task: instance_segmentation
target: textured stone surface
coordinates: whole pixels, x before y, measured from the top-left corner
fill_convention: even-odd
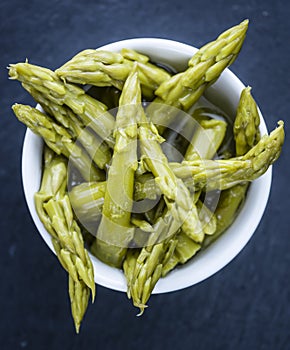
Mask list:
[[[69,0],[31,1],[2,0],[0,4],[0,51],[1,117],[0,138],[1,142],[0,163],[1,196],[0,201],[2,218],[0,222],[0,350],[21,349],[117,349],[146,348],[158,349],[162,345],[168,349],[289,349],[290,337],[289,329],[290,319],[290,234],[289,229],[290,167],[289,143],[287,138],[282,156],[274,168],[273,186],[269,203],[262,221],[253,238],[239,256],[228,266],[211,278],[196,286],[171,294],[151,297],[149,309],[142,318],[135,318],[136,311],[123,294],[99,287],[95,304],[88,309],[80,336],[75,336],[69,309],[66,275],[38,234],[29,215],[23,196],[20,169],[21,150],[25,129],[12,115],[10,107],[13,102],[32,103],[31,99],[17,83],[8,81],[5,67],[9,64],[27,58],[33,63],[55,68],[79,50],[100,45],[124,38],[153,36],[173,39],[199,46],[212,39],[220,32],[247,17],[251,22],[245,45],[240,56],[231,69],[246,83],[250,85],[270,128],[274,127],[277,119],[284,118],[289,129],[289,89],[290,85],[289,62],[290,57],[289,38],[290,31],[289,16],[290,5],[287,1],[258,0],[242,1],[200,1],[196,4],[189,0],[178,1],[166,0],[150,2],[141,1],[91,0],[83,1]]]

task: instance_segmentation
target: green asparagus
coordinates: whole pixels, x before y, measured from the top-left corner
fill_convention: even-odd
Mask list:
[[[197,154],[202,159],[212,159],[215,155],[221,144],[225,136],[227,124],[221,120],[210,119],[212,120],[202,120],[194,133],[193,137],[185,155],[185,159],[188,161],[197,159]]]
[[[71,108],[74,113],[80,117],[84,124],[92,129],[104,140],[108,143],[110,147],[113,147],[114,143],[112,132],[114,128],[115,121],[112,115],[106,111],[107,107],[103,104],[85,93],[84,90],[77,86],[67,83],[63,83],[54,72],[48,69],[33,65],[27,62],[23,63],[11,64],[9,67],[9,74],[11,79],[17,79],[22,83],[24,87],[30,86],[42,94],[47,99],[59,105],[65,105]]]
[[[236,148],[236,156],[243,156],[252,149],[257,144],[260,139],[260,133],[259,129],[260,119],[256,103],[251,94],[251,88],[247,86],[242,92],[240,98],[234,123],[233,130]],[[217,220],[217,227],[216,231],[212,236],[208,236],[203,243],[203,248],[205,248],[217,239],[233,222],[245,198],[249,184],[248,182],[243,182],[221,192],[220,198],[215,213]],[[281,146],[282,147],[284,135],[282,135]],[[269,143],[268,148],[272,147],[271,143]],[[278,151],[277,158],[280,152],[280,151]],[[276,152],[275,148],[272,152]],[[275,158],[275,153],[272,154]]]
[[[243,183],[234,186],[228,189],[221,192],[219,200],[218,205],[215,211],[215,215],[217,219],[217,225],[215,233],[212,235],[206,236],[204,241],[202,245],[203,249],[209,246],[213,242],[231,225],[235,218],[237,214],[238,210],[243,202],[248,188],[248,184]]]
[[[69,195],[70,201],[76,215],[79,220],[85,227],[87,223],[98,221],[102,213],[104,198],[106,187],[106,182],[104,181],[102,182],[98,182],[82,183],[79,185],[75,186],[69,191]]]
[[[128,283],[128,290],[127,294],[129,298],[132,298],[134,306],[138,307],[140,311],[139,315],[142,315],[147,306],[146,304],[157,282],[161,277],[163,265],[169,261],[172,255],[177,243],[175,236],[174,236],[159,243],[144,247],[142,249],[139,254],[131,250],[129,250],[123,265],[124,272]]]
[[[42,137],[46,144],[57,154],[61,154],[70,159],[71,164],[77,169],[86,181],[98,181],[104,179],[104,173],[92,164],[91,160],[84,150],[74,143],[70,134],[66,130],[65,128],[55,122],[49,117],[38,110],[29,106],[18,104],[14,104],[12,108],[17,118],[28,127],[36,134]]]
[[[89,128],[85,128],[83,124],[77,116],[73,113],[71,109],[63,105],[60,105],[48,100],[40,93],[29,85],[23,84],[25,88],[35,100],[36,102],[40,103],[45,112],[49,115],[53,116],[71,135],[74,141],[76,140],[80,143],[90,156],[93,161],[100,169],[104,169],[109,162],[111,158],[111,154],[110,149],[106,143],[101,140],[99,136],[89,130]]]
[[[88,84],[96,86],[113,86],[121,90],[128,76],[132,70],[134,65],[134,61],[138,62],[137,66],[140,80],[144,94],[148,97],[153,97],[153,93],[162,82],[170,78],[170,74],[166,71],[148,62],[149,58],[133,50],[124,49],[119,53],[114,53],[98,50],[86,50],[79,53],[63,66],[56,70],[56,73],[60,78],[73,83]],[[107,60],[106,53],[110,56],[111,60]]]
[[[243,155],[247,152],[259,141],[260,137],[259,129],[260,119],[256,103],[251,94],[251,87],[246,87],[248,88],[243,89],[238,107],[234,125],[233,132],[236,143],[236,155]]]
[[[97,257],[107,263],[117,267],[120,267],[126,253],[126,249],[133,237],[134,233],[134,229],[130,222],[133,201],[134,181],[134,174],[137,167],[137,135],[136,102],[139,92],[133,88],[138,75],[135,68],[128,77],[125,83],[119,102],[119,109],[116,118],[116,127],[114,133],[116,141],[111,165],[108,174],[101,221],[98,229],[96,241],[93,250]]]
[[[284,141],[284,125],[282,121],[280,121],[277,128],[272,131],[269,135],[264,135],[258,143],[249,151],[243,156],[222,160],[207,160],[184,162],[181,164],[175,163],[171,163],[175,174],[179,177],[185,179],[190,179],[189,186],[191,181],[195,184],[195,188],[201,188],[206,187],[207,190],[221,189],[221,190],[229,188],[243,181],[252,181],[264,174],[270,165],[279,157]]]
[[[193,238],[199,241],[203,240],[203,232],[202,232],[195,205],[192,203],[189,191],[182,181],[178,179],[170,168],[169,163],[161,148],[160,144],[164,139],[160,137],[156,128],[153,124],[148,122],[147,118],[142,108],[140,109],[138,124],[138,132],[140,143],[141,157],[147,168],[151,171],[155,178],[155,181],[157,186],[165,197],[166,203],[170,210],[172,209],[172,204],[177,209],[172,212],[177,214],[176,215],[175,219],[179,221],[184,231]],[[134,90],[140,91],[139,81],[136,79]],[[139,103],[141,102],[139,98]]]
[[[84,247],[84,243],[80,228],[74,219],[72,209],[66,191],[67,161],[63,158],[54,154],[50,149],[45,148],[44,155],[44,169],[42,181],[40,189],[35,195],[35,203],[36,209],[41,220],[45,227],[52,237],[52,242],[59,260],[69,275],[69,292],[71,300],[71,307],[77,333],[79,332],[80,324],[88,304],[89,292],[91,289],[92,299],[94,302],[95,294],[94,272],[92,264],[88,254]]]
[[[170,105],[187,111],[199,99],[206,89],[217,80],[224,69],[234,62],[239,52],[244,41],[248,26],[248,19],[239,24],[229,29],[220,35],[216,40],[205,45],[189,60],[188,67],[184,72],[175,75],[169,79],[163,82],[155,92],[158,97],[154,101],[155,106],[149,107],[151,111],[150,113],[152,121],[159,126],[159,130],[163,132],[165,127],[177,116],[165,105]]]

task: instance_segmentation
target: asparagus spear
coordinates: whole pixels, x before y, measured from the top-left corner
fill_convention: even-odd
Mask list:
[[[244,199],[249,184],[242,182],[241,178],[242,183],[234,186],[222,192],[214,217],[216,219],[211,222],[210,229],[211,235],[206,235],[202,245],[203,249],[218,238],[233,221],[236,215],[238,209]],[[265,162],[263,166],[259,164],[259,171],[264,171],[265,169],[264,165],[268,167],[272,160],[279,156],[284,138],[283,124],[280,122],[279,130],[275,129],[269,137],[264,137],[258,145],[244,156],[245,159],[254,159],[259,163],[259,159],[255,159],[255,154],[261,156],[266,148],[264,143],[268,143],[269,149],[277,142],[277,143],[272,150],[273,151],[271,156],[266,156],[263,162]],[[177,248],[167,264],[164,265],[162,269],[162,276],[164,276],[170,271],[179,263],[184,263],[193,256],[202,247],[189,239],[184,239],[184,233],[182,233],[177,236]],[[259,135],[258,124],[255,129],[252,129],[256,135],[255,139],[258,139]],[[255,108],[250,118],[258,119],[254,112],[258,110]],[[179,244],[179,241],[184,242],[185,240],[186,244]],[[239,123],[242,122],[242,116],[240,116]],[[272,135],[276,133],[280,134],[277,136]],[[244,103],[243,98],[240,103]],[[278,141],[274,141],[277,137]],[[250,137],[249,140],[254,139]]]
[[[106,106],[100,102],[85,93],[83,89],[71,84],[62,82],[53,71],[37,66],[25,62],[25,63],[10,64],[9,69],[9,74],[11,79],[17,79],[22,83],[24,87],[30,86],[42,94],[47,99],[59,105],[65,105],[71,108],[74,113],[79,116],[85,125],[89,125],[100,137],[108,143],[110,147],[113,147],[114,141],[112,137],[112,133],[115,122],[113,116],[106,112]]]
[[[128,288],[127,293],[128,297],[132,298],[134,306],[138,307],[140,311],[139,315],[141,316],[147,306],[146,304],[157,282],[161,276],[163,265],[167,263],[171,257],[177,244],[176,235],[179,226],[170,210],[166,210],[163,216],[157,220],[153,227],[153,231],[146,246],[141,249],[129,249],[123,264],[123,268],[127,281]]]
[[[125,81],[132,70],[134,65],[134,61],[138,61],[138,71],[143,91],[147,97],[153,97],[153,93],[162,82],[170,78],[170,74],[166,71],[148,62],[150,60],[147,56],[140,54],[133,50],[123,49],[120,54],[108,52],[108,55],[112,55],[116,59],[107,60],[106,51],[94,50],[86,50],[79,53],[63,66],[56,70],[57,75],[61,78],[73,83],[88,84],[96,86],[114,86],[119,89],[122,89]]]
[[[66,129],[56,123],[49,117],[38,110],[29,106],[18,104],[14,104],[12,108],[17,118],[28,127],[36,134],[42,137],[47,145],[55,152],[69,158],[72,163],[86,181],[98,181],[104,179],[104,173],[93,165],[89,157],[78,145],[74,143],[70,134],[66,130]]]
[[[212,159],[215,155],[221,144],[225,136],[227,125],[225,121],[212,119],[210,120],[202,120],[196,130],[194,134],[190,144],[186,152],[185,157],[186,161],[195,160],[197,159],[197,153],[200,159]]]
[[[69,294],[71,302],[71,310],[72,314],[75,324],[76,332],[79,333],[79,329],[88,305],[89,295],[89,290],[83,281],[75,281],[70,275],[68,276],[69,280]]]
[[[233,132],[236,145],[236,156],[243,156],[246,158],[250,158],[255,152],[255,148],[252,146],[258,147],[257,143],[260,139],[260,133],[259,129],[260,119],[256,103],[251,94],[251,88],[247,87],[242,91],[239,102],[233,128]],[[213,236],[207,236],[203,244],[204,249],[217,239],[232,223],[237,215],[238,211],[244,200],[249,184],[244,182],[230,188],[221,192],[220,198],[216,209],[217,225],[217,229]],[[273,157],[277,157],[281,150],[280,151],[274,148],[273,150]],[[281,147],[284,139],[284,131],[280,137]],[[271,143],[268,144],[268,149],[272,147]],[[244,156],[247,151],[249,155]],[[258,157],[256,160],[258,165]]]
[[[134,50],[133,49],[123,48],[122,50],[121,48],[121,53],[124,58],[132,61],[136,61],[140,63],[147,64],[149,61],[150,60],[149,57]],[[140,74],[139,70],[138,72],[138,76]]]
[[[242,92],[240,97],[240,101],[237,110],[237,114],[235,120],[233,131],[236,144],[236,153],[239,157],[239,155],[243,155],[247,152],[259,141],[260,137],[259,129],[260,119],[256,103],[251,94],[251,87],[246,87]]]
[[[183,264],[189,260],[199,251],[201,246],[197,243],[190,239],[184,232],[180,232],[178,236],[177,237],[177,244],[176,249],[174,254],[178,259],[178,263],[179,263]]]
[[[69,193],[70,201],[75,213],[79,220],[82,224],[99,221],[98,220],[102,213],[104,198],[106,187],[106,181],[100,182],[82,183],[79,185],[73,187]]]
[[[203,157],[210,159],[215,155],[221,144],[225,136],[226,124],[224,121],[203,119],[199,121],[200,125],[196,129],[184,157],[185,161],[191,161],[195,160],[200,161],[202,156]],[[162,275],[163,277],[171,271],[177,264],[183,264],[193,257],[200,249],[201,245],[190,238],[182,230],[177,236],[177,246],[172,256],[162,268]],[[193,200],[197,207],[199,217],[203,230],[206,235],[212,235],[215,233],[217,224],[216,217],[199,198],[202,191],[196,191],[193,196]]]
[[[188,178],[202,188],[206,186],[206,189],[210,190],[217,189],[227,189],[242,181],[252,181],[265,173],[269,166],[274,163],[280,154],[284,140],[284,125],[282,121],[278,121],[278,127],[271,132],[270,135],[264,135],[256,145],[243,156],[238,157],[225,160],[208,160],[185,162],[181,165],[176,163],[172,164],[174,168],[174,173],[181,178]]]
[[[218,205],[215,211],[215,215],[217,219],[217,228],[214,234],[209,236],[206,236],[204,241],[202,245],[203,249],[207,247],[219,237],[233,222],[237,214],[237,212],[243,202],[248,188],[248,184],[243,183],[234,186],[228,189],[221,192],[219,200]]]
[[[243,181],[250,182],[254,180],[265,173],[269,166],[274,163],[280,154],[284,140],[284,131],[283,122],[280,121],[277,128],[268,135],[263,136],[259,142],[247,153],[243,156],[222,160],[203,160],[199,159],[190,161],[184,161],[181,163],[170,163],[169,167],[177,178],[183,179],[187,186],[194,191],[204,188],[208,190],[213,190],[217,189],[224,190],[233,186]],[[158,186],[154,186],[153,177],[147,176],[146,182],[136,182],[135,198],[142,199],[145,195],[152,198],[159,193]]]
[[[89,130],[89,128],[85,128],[83,124],[77,116],[73,113],[71,109],[63,105],[60,105],[48,100],[40,93],[35,89],[29,85],[23,84],[25,88],[35,100],[36,102],[40,103],[45,112],[50,115],[54,117],[71,135],[74,140],[78,140],[90,156],[95,164],[101,169],[104,169],[107,164],[109,164],[111,157],[111,153],[109,147],[106,143],[101,140],[99,136]]]
[[[126,275],[128,286],[128,296],[133,298],[133,305],[140,308],[140,315],[143,313],[147,302],[157,282],[161,276],[163,267],[171,258],[177,243],[176,234],[178,230],[179,223],[181,223],[183,230],[194,239],[200,242],[203,238],[203,232],[201,228],[196,207],[189,192],[181,180],[176,178],[174,174],[171,170],[167,159],[160,146],[161,139],[155,127],[149,124],[143,110],[140,110],[139,119],[139,134],[141,154],[146,165],[155,177],[156,184],[164,195],[165,201],[167,205],[167,210],[166,214],[172,226],[178,224],[176,228],[172,229],[172,234],[162,241],[156,242],[143,247],[139,254],[129,254],[124,263],[124,271]],[[137,80],[135,90],[141,90]],[[159,236],[158,229],[153,231]]]
[[[138,75],[135,68],[128,77],[125,83],[120,99],[118,112],[116,118],[116,127],[114,133],[116,141],[111,165],[109,169],[105,194],[101,221],[98,229],[97,236],[93,250],[97,257],[107,263],[120,268],[126,252],[126,248],[133,238],[134,230],[130,222],[133,201],[134,181],[134,174],[137,167],[137,136],[136,101],[139,97],[138,92],[133,88]]]
[[[188,110],[199,99],[206,89],[217,80],[224,69],[234,62],[243,44],[248,26],[248,19],[239,24],[229,29],[220,35],[216,40],[205,45],[189,60],[188,67],[184,72],[175,75],[169,79],[163,82],[155,92],[158,97],[154,101],[155,106],[149,107],[152,121],[156,124],[160,125],[159,130],[164,132],[164,126],[168,126],[170,122],[174,119],[176,114],[165,105],[170,105],[184,110]]]
[[[35,195],[35,205],[39,216],[44,225],[52,237],[52,241],[57,255],[62,265],[69,274],[69,292],[71,300],[71,306],[77,334],[79,331],[80,324],[88,304],[89,294],[89,290],[91,290],[93,301],[95,296],[95,288],[93,268],[92,264],[87,252],[84,247],[84,243],[80,229],[73,217],[73,213],[66,191],[66,186],[67,164],[66,160],[60,156],[55,155],[50,149],[45,148],[44,153],[44,169],[42,181],[40,189]]]
[[[175,210],[172,212],[177,214],[176,218],[180,223],[184,231],[193,238],[199,241],[203,240],[203,234],[199,222],[196,208],[192,202],[189,191],[182,181],[178,179],[170,168],[167,158],[164,154],[160,145],[163,141],[154,125],[149,123],[145,114],[142,108],[140,108],[138,116],[138,132],[140,143],[141,156],[146,166],[154,175],[156,184],[165,198],[166,203],[171,211],[173,204]],[[136,80],[134,86],[131,87],[136,91],[140,91],[140,85],[138,80]],[[140,106],[141,97],[136,101]]]
[[[161,139],[156,129],[153,125],[148,123],[146,116],[141,107],[138,114],[138,126],[141,153],[144,162],[155,177],[156,184],[164,195],[167,208],[164,216],[167,220],[159,218],[154,226],[153,231],[146,246],[141,249],[140,253],[129,253],[123,264],[128,286],[128,296],[131,297],[135,306],[140,308],[140,316],[144,311],[148,300],[154,287],[161,276],[163,264],[167,263],[171,257],[177,243],[175,236],[181,224],[188,233],[198,240],[202,239],[202,233],[199,225],[199,221],[196,208],[192,202],[189,192],[181,180],[177,179],[174,174],[170,169],[168,161],[160,146]],[[140,84],[137,78],[132,88],[139,93],[140,98],[136,101],[140,106],[141,98]],[[163,233],[164,222],[169,222],[169,229],[170,235],[166,231],[166,237]]]
[[[164,277],[179,264],[183,264],[187,262],[189,260],[201,249],[201,245],[197,243],[188,237],[185,233],[181,231],[177,236],[177,242],[176,247],[174,252],[170,258],[162,267],[162,277]]]
[[[140,313],[137,315],[142,315],[144,311],[147,306],[146,304],[157,282],[161,278],[163,264],[165,264],[170,258],[176,246],[177,242],[176,238],[174,237],[166,241],[149,247],[143,248],[136,262],[133,279],[132,278],[131,284],[130,293],[132,297],[134,305],[140,309]]]

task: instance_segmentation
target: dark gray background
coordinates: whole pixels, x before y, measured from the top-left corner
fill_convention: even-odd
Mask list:
[[[289,179],[289,145],[286,139],[283,154],[274,167],[273,185],[269,202],[263,219],[251,241],[233,262],[213,277],[191,288],[170,294],[153,296],[150,301],[150,307],[142,318],[136,318],[136,310],[126,298],[125,294],[98,287],[96,303],[89,307],[80,335],[75,336],[67,293],[67,277],[54,256],[37,233],[25,203],[22,189],[20,167],[22,145],[25,127],[16,121],[9,107],[15,102],[33,104],[32,100],[17,82],[8,81],[5,68],[8,64],[29,58],[30,62],[54,69],[81,49],[92,48],[117,40],[135,37],[157,37],[168,38],[199,46],[216,37],[218,33],[246,18],[250,18],[250,26],[244,48],[232,68],[244,83],[253,86],[253,94],[261,108],[269,128],[274,128],[278,119],[284,119],[289,129],[289,72],[290,42],[289,1],[256,0],[190,1],[163,0],[150,2],[129,0],[77,1],[61,0],[37,1],[1,0],[0,5],[0,50],[1,118],[0,137],[1,143],[0,164],[1,198],[0,277],[0,349],[129,349],[136,348],[141,349],[165,347],[169,349],[290,349],[290,301],[289,268],[290,264],[289,203],[290,192]]]

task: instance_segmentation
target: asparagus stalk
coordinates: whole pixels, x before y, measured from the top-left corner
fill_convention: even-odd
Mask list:
[[[133,88],[138,75],[135,68],[128,77],[125,83],[120,99],[118,112],[116,118],[116,127],[114,134],[116,141],[111,165],[109,169],[105,194],[101,221],[98,229],[97,236],[93,250],[97,257],[107,263],[117,267],[120,267],[126,253],[127,247],[133,238],[134,230],[130,222],[131,214],[133,203],[134,181],[134,175],[137,168],[137,136],[136,101],[139,97],[138,92]]]
[[[233,222],[237,214],[238,210],[243,202],[248,188],[248,184],[243,183],[234,186],[228,189],[221,192],[219,200],[218,205],[215,211],[215,215],[217,219],[217,226],[216,230],[214,234],[209,236],[206,236],[202,246],[204,250],[207,247],[219,237]]]
[[[185,161],[196,160],[200,161],[202,156],[203,157],[210,159],[215,155],[223,140],[225,135],[226,123],[222,121],[202,119],[199,126],[196,129],[184,157]],[[193,257],[200,249],[201,245],[190,238],[182,230],[177,236],[177,243],[176,248],[173,254],[167,262],[162,268],[162,275],[163,277],[169,273],[176,265],[183,264]],[[205,204],[200,201],[199,198],[202,191],[196,191],[193,196],[193,200],[197,208],[199,217],[203,230],[206,235],[212,235],[216,232],[217,223],[215,214],[210,211]]]
[[[56,74],[61,78],[73,83],[86,84],[97,86],[113,86],[121,90],[134,65],[134,61],[138,62],[137,67],[143,92],[148,97],[152,97],[153,93],[162,82],[170,78],[170,74],[166,71],[148,62],[149,58],[133,50],[124,49],[119,53],[114,53],[101,50],[86,50],[78,54],[60,68],[56,70]],[[107,60],[107,54],[111,59]]]
[[[167,263],[171,257],[177,244],[176,235],[179,227],[178,222],[174,219],[174,215],[170,210],[166,210],[162,217],[158,218],[152,228],[152,232],[146,245],[141,250],[137,249],[129,249],[123,264],[123,268],[127,281],[128,288],[127,293],[128,297],[132,298],[134,306],[138,307],[140,311],[139,315],[141,316],[147,306],[146,304],[157,282],[161,276],[163,265]]]
[[[83,281],[79,280],[80,281],[75,281],[70,275],[68,276],[69,280],[69,294],[71,302],[71,310],[72,314],[75,324],[76,332],[79,333],[79,329],[88,305],[89,295],[89,290]]]
[[[201,246],[197,243],[190,239],[184,232],[180,232],[180,233],[177,237],[177,243],[176,250],[174,254],[178,259],[178,263],[184,264],[185,263],[189,260],[199,251]]]
[[[187,262],[189,260],[201,249],[201,245],[197,243],[188,237],[185,233],[181,231],[177,236],[177,242],[176,247],[174,252],[170,258],[162,267],[162,277],[164,277],[179,264],[183,264]]]
[[[233,131],[236,144],[236,153],[239,157],[239,155],[243,155],[247,152],[258,142],[260,138],[260,134],[259,129],[260,119],[256,103],[251,94],[251,87],[246,87],[242,92],[240,97],[240,101],[237,110],[237,114],[235,120]]]
[[[251,88],[247,87],[242,91],[239,102],[233,128],[233,132],[236,146],[236,156],[243,156],[247,159],[253,157],[258,164],[263,152],[259,152],[259,157],[255,158],[255,153],[258,147],[260,138],[260,133],[259,129],[260,119],[257,106],[255,101],[251,95]],[[217,239],[233,222],[245,198],[249,183],[245,182],[236,185],[228,189],[221,192],[220,198],[216,209],[217,227],[216,231],[213,236],[208,236],[203,243],[203,248],[205,248]],[[272,157],[274,158],[279,156],[284,138],[284,132],[281,131],[280,140],[280,150],[275,147],[273,149]],[[264,155],[269,152],[269,150],[272,146],[272,142],[270,142],[266,148],[268,148]],[[262,144],[261,149],[263,149],[263,145],[265,141],[265,135]],[[260,164],[260,168],[265,170],[264,166]],[[281,122],[280,129],[283,125]],[[270,160],[271,156],[267,158]]]
[[[39,216],[44,225],[52,237],[52,241],[57,255],[61,264],[69,274],[69,293],[71,300],[71,307],[77,333],[78,333],[81,321],[87,307],[90,292],[91,290],[93,302],[95,295],[95,288],[93,267],[87,252],[84,247],[84,243],[80,229],[73,217],[73,213],[66,191],[66,186],[67,164],[66,160],[60,156],[55,155],[51,150],[45,147],[44,156],[44,168],[43,177],[40,189],[35,195],[35,205]]]
[[[102,182],[93,182],[89,183],[85,182],[73,187],[69,193],[69,198],[72,206],[77,217],[82,224],[86,227],[86,223],[97,222],[102,214],[102,210],[104,201],[104,197],[106,189],[106,182],[104,181]]]
[[[248,26],[248,19],[239,24],[227,30],[219,36],[216,40],[205,45],[189,60],[188,67],[184,72],[175,75],[169,79],[163,82],[155,92],[157,98],[153,101],[159,105],[149,107],[151,114],[151,118],[155,124],[160,125],[159,129],[162,133],[165,127],[174,119],[176,114],[165,105],[173,106],[186,111],[199,99],[206,89],[216,81],[225,68],[234,62],[243,44]]]
[[[216,153],[223,141],[225,136],[227,125],[225,121],[212,119],[210,120],[202,120],[196,130],[194,134],[190,144],[186,152],[185,157],[185,161],[196,160],[198,155],[200,159],[212,159],[216,154]]]
[[[194,191],[204,188],[208,190],[216,190],[214,189],[224,190],[229,188],[240,182],[251,182],[265,173],[271,164],[273,164],[280,155],[284,139],[284,127],[281,120],[276,128],[268,135],[263,136],[259,142],[247,153],[243,156],[222,160],[212,160],[200,159],[189,161],[184,161],[181,163],[170,163],[169,167],[177,178],[183,179],[188,188]],[[146,175],[146,182],[136,182],[135,198],[142,199],[145,195],[152,199],[156,194],[160,194],[161,190],[158,190],[158,186],[154,186],[154,181],[152,177]]]
[[[92,129],[104,140],[108,143],[110,147],[113,147],[114,143],[112,136],[115,122],[113,116],[106,112],[106,106],[100,102],[85,93],[84,90],[75,85],[67,83],[63,83],[54,72],[48,69],[33,65],[26,62],[24,63],[11,64],[9,67],[9,74],[11,79],[16,79],[20,81],[24,88],[30,86],[43,95],[47,99],[59,105],[65,105],[71,108],[74,113],[80,117],[84,124]]]
[[[189,192],[181,180],[177,179],[174,174],[170,169],[168,161],[160,146],[161,139],[155,127],[149,124],[142,108],[140,108],[138,115],[138,126],[141,154],[146,165],[155,177],[156,184],[164,195],[167,208],[165,212],[164,217],[157,219],[156,224],[146,246],[141,249],[140,253],[129,253],[124,262],[123,267],[127,279],[128,289],[128,296],[132,298],[134,305],[140,309],[140,315],[143,313],[147,302],[157,282],[161,276],[163,264],[167,263],[170,259],[177,243],[175,236],[181,224],[192,235],[199,240],[202,233],[198,225],[199,221],[195,206],[192,202]],[[140,92],[140,98],[136,101],[140,106],[141,98],[141,93],[138,79],[136,79],[135,84],[131,87]],[[170,236],[167,231],[165,236],[162,234],[164,226],[164,222],[169,222],[169,228]]]
[[[154,125],[149,123],[145,114],[141,107],[138,116],[138,132],[140,143],[141,156],[147,168],[151,171],[155,178],[155,181],[157,186],[165,197],[166,204],[171,211],[173,205],[177,209],[172,212],[176,214],[176,220],[179,220],[180,224],[185,232],[195,240],[202,241],[203,235],[199,221],[196,208],[191,200],[190,192],[181,180],[177,179],[174,173],[170,168],[167,158],[164,154],[160,145],[163,141]],[[140,85],[137,79],[133,88],[140,91]],[[138,102],[140,105],[141,99]]]
[[[203,233],[195,204],[189,192],[181,180],[176,178],[174,174],[171,170],[167,159],[163,153],[160,144],[161,139],[155,127],[149,124],[145,115],[141,109],[139,124],[139,134],[141,153],[148,169],[153,173],[157,185],[164,196],[168,211],[166,213],[173,226],[181,222],[182,228],[189,236],[200,243],[203,239]],[[128,296],[132,297],[134,305],[140,309],[140,316],[147,306],[146,304],[157,282],[162,275],[163,267],[170,261],[178,241],[176,237],[178,230],[178,224],[170,236],[162,241],[154,242],[142,248],[139,254],[129,254],[124,263],[124,271],[127,279],[128,287]],[[137,81],[135,89],[139,88]],[[153,232],[158,236],[158,230]],[[187,216],[189,213],[189,221]]]
[[[176,246],[177,242],[176,238],[174,237],[164,242],[153,245],[142,249],[142,250],[137,259],[134,271],[133,277],[130,284],[130,290],[129,294],[132,298],[134,306],[138,307],[140,309],[140,313],[137,315],[142,315],[144,311],[147,306],[146,304],[157,282],[160,278],[162,273],[163,263],[169,260]]]
[[[206,160],[186,162],[181,165],[176,163],[172,164],[175,174],[181,178],[189,178],[196,184],[202,188],[206,186],[206,189],[210,190],[217,189],[227,189],[243,181],[252,181],[265,173],[271,164],[273,164],[280,155],[285,136],[284,133],[284,125],[282,121],[278,121],[278,127],[271,132],[270,135],[264,135],[258,143],[249,151],[244,156],[223,160]]]
[[[82,145],[98,168],[103,169],[109,164],[111,157],[111,153],[108,145],[97,135],[89,130],[89,128],[85,128],[83,124],[77,116],[73,113],[71,109],[63,105],[60,105],[48,100],[40,93],[35,89],[29,85],[23,84],[25,88],[35,100],[36,102],[40,103],[45,112],[50,115],[54,117],[71,135],[74,141],[77,140]]]
[[[61,154],[68,158],[86,181],[98,181],[104,179],[104,173],[93,165],[88,155],[76,144],[74,142],[71,135],[66,130],[66,129],[55,122],[49,117],[38,110],[29,106],[18,104],[14,104],[12,108],[17,118],[28,127],[36,134],[42,137],[46,144],[56,153],[60,155]]]

